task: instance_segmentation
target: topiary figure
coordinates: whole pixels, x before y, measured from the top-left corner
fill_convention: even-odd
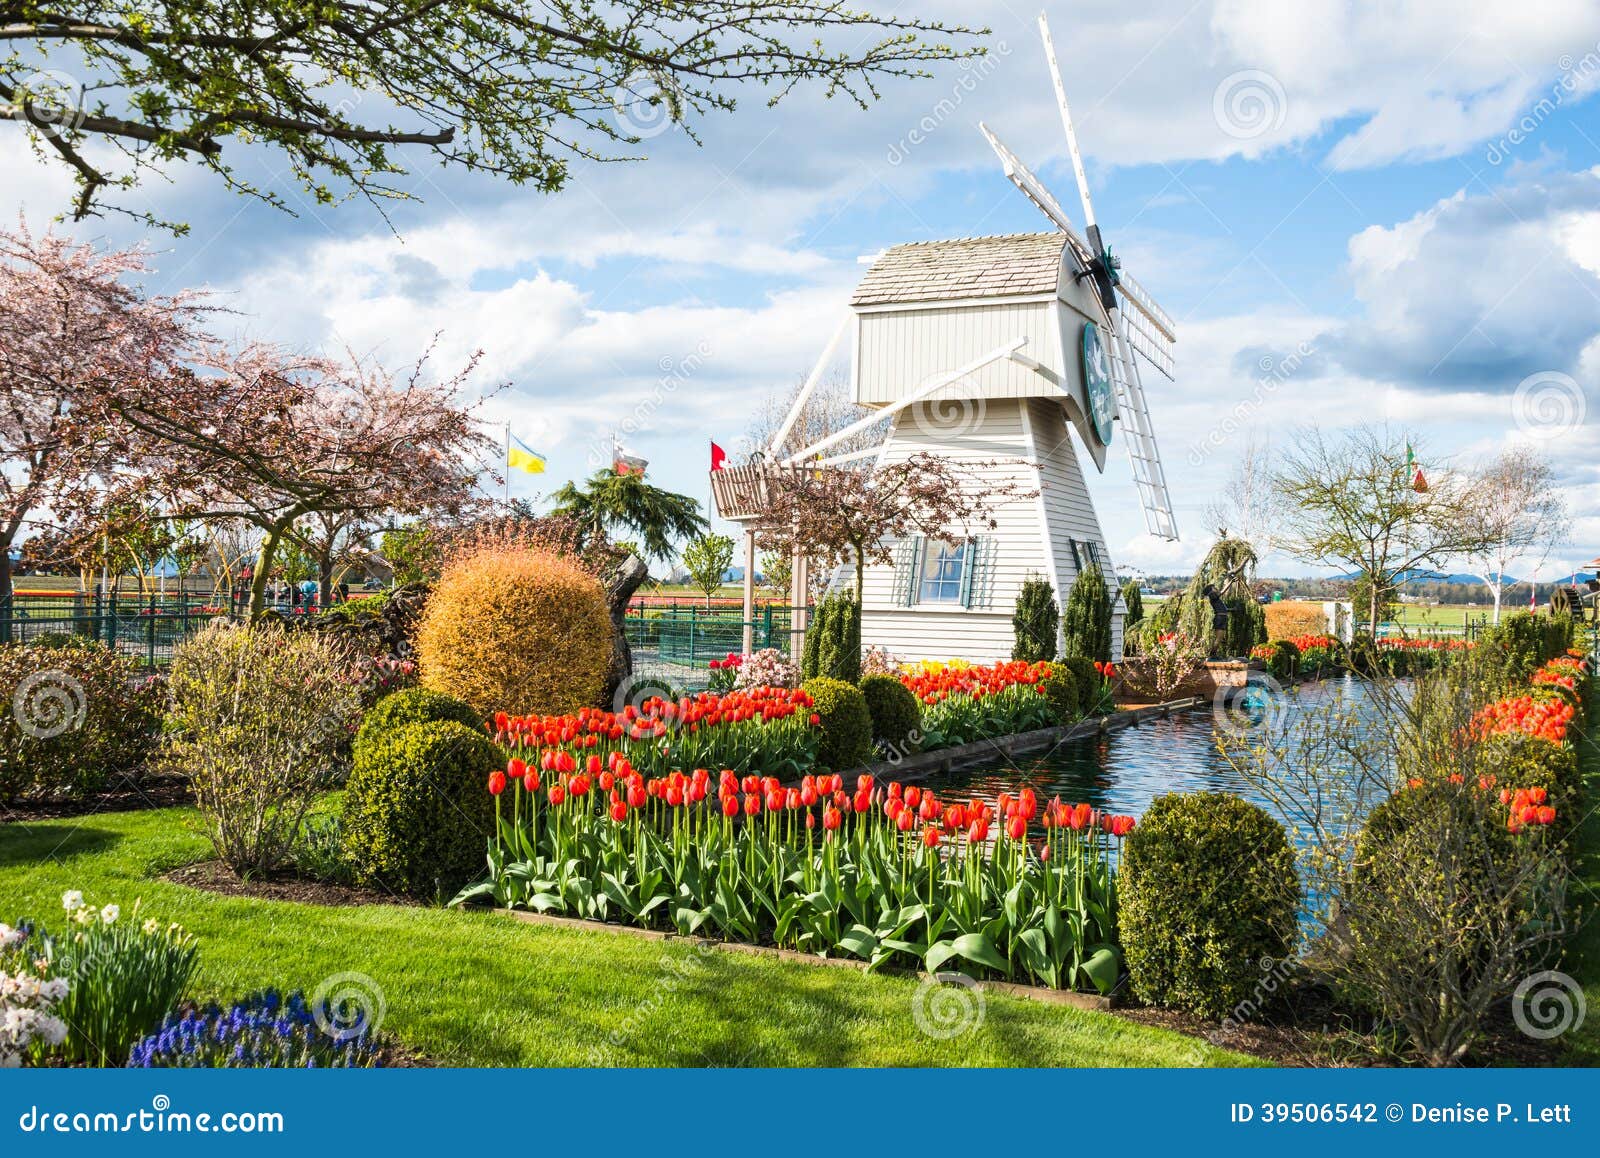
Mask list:
[[[416,643],[422,685],[466,701],[481,720],[500,709],[515,714],[559,714],[601,702],[612,653],[612,624],[603,590],[596,579],[568,558],[512,547],[484,549],[446,567],[430,597],[419,624]]]
[[[1059,662],[1051,665],[1050,673],[1043,682],[1044,694],[1054,713],[1058,724],[1070,725],[1083,717],[1082,700],[1077,679],[1072,668]]]
[[[1052,585],[1045,579],[1035,576],[1025,580],[1018,594],[1013,618],[1014,640],[1011,658],[1028,662],[1052,660],[1056,657],[1060,620],[1060,615]]]
[[[1111,657],[1112,629],[1112,606],[1106,582],[1099,568],[1091,565],[1079,572],[1069,592],[1062,623],[1063,639],[1063,654],[1071,656],[1085,656],[1092,660],[1109,661]]]
[[[1295,679],[1298,673],[1300,661],[1300,652],[1298,646],[1290,640],[1276,640],[1256,646],[1249,654],[1254,658],[1266,660],[1269,673],[1277,680],[1286,682]]]
[[[826,676],[805,681],[801,688],[813,698],[815,712],[821,719],[822,737],[818,752],[818,761],[821,766],[835,770],[843,770],[863,764],[871,759],[873,752],[873,724],[866,700],[861,690],[852,684]]]
[[[888,755],[905,755],[919,751],[921,735],[921,708],[916,696],[895,676],[877,674],[862,677],[859,687],[866,703],[871,721],[873,741],[879,751]]]
[[[493,799],[486,788],[488,775],[499,762],[499,752],[484,733],[452,720],[408,724],[377,736],[358,749],[346,790],[342,823],[343,853],[358,884],[379,884],[411,896],[430,898],[448,897],[483,871],[486,843],[494,829]]]
[[[1119,928],[1134,994],[1149,1004],[1187,1010],[1211,1018],[1223,1018],[1254,993],[1264,971],[1289,958],[1295,946],[1300,889],[1294,858],[1284,827],[1262,809],[1226,792],[1167,794],[1154,800],[1124,844],[1119,873]]]
[[[860,617],[859,608],[852,593],[838,592],[825,598],[817,607],[806,633],[802,656],[802,676],[806,679],[822,677],[854,683],[860,678]]]
[[[355,751],[381,737],[410,724],[451,720],[475,730],[483,730],[483,718],[463,701],[442,693],[419,687],[393,692],[377,701],[364,717],[355,741]]]
[[[1125,657],[1136,652],[1140,642],[1139,626],[1144,617],[1142,594],[1139,582],[1131,578],[1123,585],[1121,592],[1125,609],[1123,625],[1123,653]]]

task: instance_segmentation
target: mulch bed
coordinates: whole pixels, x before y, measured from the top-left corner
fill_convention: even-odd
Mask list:
[[[193,796],[184,777],[173,775],[135,775],[116,777],[101,791],[83,799],[27,799],[0,805],[0,823],[80,817],[99,814],[173,807],[193,804]]]
[[[418,907],[419,901],[379,890],[318,881],[283,873],[243,879],[221,861],[213,859],[192,864],[165,874],[163,880],[220,895],[338,907],[349,907],[380,904]]]
[[[1248,1054],[1282,1067],[1393,1067],[1408,1064],[1406,1059],[1380,1049],[1370,1019],[1338,1004],[1326,987],[1307,983],[1292,991],[1285,999],[1246,1022],[1228,1026],[1182,1011],[1125,1005],[1114,1007],[1113,1014],[1141,1024],[1199,1037],[1217,1047]],[[1564,1051],[1558,1042],[1534,1040],[1518,1030],[1507,1006],[1494,1012],[1485,1033],[1462,1063],[1466,1067],[1510,1066],[1525,1067],[1558,1067],[1564,1065]]]

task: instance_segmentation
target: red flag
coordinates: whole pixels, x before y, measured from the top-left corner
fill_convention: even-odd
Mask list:
[[[725,465],[727,456],[725,451],[717,444],[712,440],[710,444],[711,458],[711,471],[717,471],[723,469]]]
[[[1415,492],[1420,493],[1426,493],[1428,490],[1428,486],[1422,470],[1419,465],[1415,471],[1412,481],[1412,486]]]

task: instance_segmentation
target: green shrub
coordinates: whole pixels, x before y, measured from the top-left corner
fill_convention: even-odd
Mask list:
[[[376,736],[358,752],[346,791],[342,821],[345,857],[358,884],[379,884],[408,895],[426,898],[448,897],[482,871],[486,844],[494,827],[494,800],[486,790],[487,777],[499,761],[498,751],[482,731],[449,720],[409,724]]]
[[[826,678],[855,683],[861,675],[860,614],[853,593],[839,592],[824,598],[817,606],[806,633],[802,656],[801,672],[803,679]]]
[[[1142,592],[1139,581],[1135,579],[1130,579],[1123,585],[1121,592],[1125,608],[1124,625],[1125,633],[1129,627],[1136,626],[1144,617],[1143,611]]]
[[[1495,777],[1494,784],[1497,789],[1544,788],[1548,794],[1547,803],[1555,807],[1557,818],[1554,828],[1561,837],[1569,836],[1584,817],[1586,800],[1584,779],[1573,748],[1535,736],[1516,733],[1490,736],[1482,740],[1477,755],[1477,766]]]
[[[1074,670],[1063,662],[1052,663],[1050,673],[1043,682],[1044,693],[1058,724],[1065,725],[1072,724],[1083,717],[1082,700]]]
[[[1124,844],[1118,893],[1121,938],[1134,993],[1148,1004],[1184,1009],[1213,1019],[1227,1016],[1254,993],[1265,972],[1291,956],[1295,944],[1300,891],[1293,853],[1283,826],[1260,808],[1226,792],[1168,794],[1154,800]]]
[[[1290,640],[1276,640],[1256,646],[1250,653],[1252,657],[1266,660],[1269,673],[1277,680],[1285,682],[1293,680],[1299,672],[1301,655],[1298,646]]]
[[[80,798],[101,789],[112,774],[139,772],[159,733],[162,691],[157,680],[139,676],[135,665],[102,643],[65,634],[0,647],[0,756],[0,804],[26,794]]]
[[[67,1061],[94,1066],[122,1066],[133,1043],[155,1028],[183,998],[198,960],[197,942],[179,926],[148,923],[141,918],[137,904],[127,913],[115,905],[86,907],[81,894],[71,890],[62,897],[68,920],[63,933],[40,933],[37,946],[25,944],[18,951],[30,959],[45,961],[40,976],[67,980],[69,989],[52,1011],[68,1025],[67,1037],[54,1052]]]
[[[242,626],[217,621],[176,650],[169,678],[168,732],[162,753],[163,765],[189,779],[218,856],[239,873],[270,871],[288,864],[303,820],[316,798],[342,779],[351,736],[359,718],[359,688],[349,680],[350,655],[343,645],[320,633],[289,631],[270,625]]]
[[[1524,684],[1539,666],[1548,660],[1564,654],[1573,643],[1576,621],[1565,615],[1538,615],[1524,609],[1507,615],[1479,641],[1479,648],[1496,657],[1502,668],[1506,684]]]
[[[801,688],[813,698],[815,711],[821,718],[822,736],[817,759],[821,766],[834,770],[842,770],[858,766],[871,759],[873,752],[873,726],[866,699],[859,688],[850,683],[826,677],[818,677],[804,682]]]
[[[1542,829],[1508,834],[1503,809],[1489,804],[1494,798],[1473,786],[1437,782],[1399,792],[1371,812],[1356,842],[1353,860],[1336,896],[1342,925],[1330,933],[1344,995],[1403,1028],[1412,1049],[1431,1065],[1457,1064],[1478,1035],[1492,1010],[1528,972],[1541,968],[1545,952],[1560,935],[1565,876],[1557,850]]]
[[[1030,577],[1024,581],[1017,597],[1013,618],[1014,638],[1012,659],[1030,662],[1055,659],[1060,623],[1060,615],[1052,585],[1044,578]]]
[[[484,720],[465,702],[447,694],[419,687],[394,692],[380,699],[367,713],[356,736],[355,747],[357,752],[376,738],[410,724],[451,720],[476,730],[482,730]]]
[[[346,885],[354,883],[350,865],[344,858],[343,845],[343,828],[340,814],[325,814],[311,815],[304,822],[292,851],[293,868],[300,877],[321,882]]]
[[[1069,652],[1056,664],[1071,673],[1078,698],[1078,717],[1093,715],[1100,706],[1102,678],[1095,670],[1093,659]]]
[[[897,677],[886,675],[869,675],[862,678],[859,685],[870,716],[873,740],[879,751],[889,755],[906,755],[919,750],[921,735],[921,709],[916,697]]]
[[[1086,656],[1092,660],[1109,661],[1111,657],[1112,627],[1112,607],[1105,579],[1098,566],[1089,565],[1079,572],[1069,592],[1063,618],[1063,654],[1070,656]]]

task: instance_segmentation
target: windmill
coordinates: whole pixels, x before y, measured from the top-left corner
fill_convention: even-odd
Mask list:
[[[1173,542],[1179,537],[1164,473],[1139,372],[1137,355],[1171,381],[1175,367],[1173,348],[1176,336],[1172,319],[1131,275],[1122,270],[1120,262],[1105,242],[1094,213],[1090,191],[1046,17],[1040,13],[1038,24],[1070,157],[1083,206],[1086,238],[1077,234],[1072,221],[1046,187],[985,124],[978,126],[1001,162],[1006,177],[1062,232],[1084,268],[1080,276],[1094,285],[1106,322],[1107,340],[1088,357],[1098,357],[1112,382],[1130,464],[1150,533]]]
[[[1041,15],[1040,28],[1085,212],[1087,237],[1080,235],[1053,195],[984,124],[979,126],[1012,181],[1052,222],[1050,232],[896,244],[873,256],[841,323],[776,434],[748,463],[712,472],[712,484],[721,517],[748,522],[761,516],[770,482],[783,471],[870,470],[923,453],[959,461],[977,485],[1035,497],[1010,501],[981,528],[950,528],[946,536],[914,537],[891,544],[895,563],[867,566],[860,638],[904,658],[961,657],[979,662],[1010,657],[1014,638],[1012,615],[1017,594],[1029,578],[1044,577],[1063,606],[1073,581],[1088,567],[1115,579],[1106,538],[1093,506],[1070,431],[1096,468],[1103,471],[1114,432],[1121,428],[1148,532],[1175,541],[1178,531],[1140,377],[1140,359],[1170,379],[1174,370],[1172,321],[1114,257],[1096,221],[1047,25]],[[816,442],[795,434],[810,397],[840,349],[848,349],[853,400],[869,412]],[[804,603],[804,558],[796,554],[792,601]],[[857,436],[875,428],[886,431],[879,446],[861,447]],[[1113,622],[1114,653],[1120,650],[1122,606],[1118,599]]]

